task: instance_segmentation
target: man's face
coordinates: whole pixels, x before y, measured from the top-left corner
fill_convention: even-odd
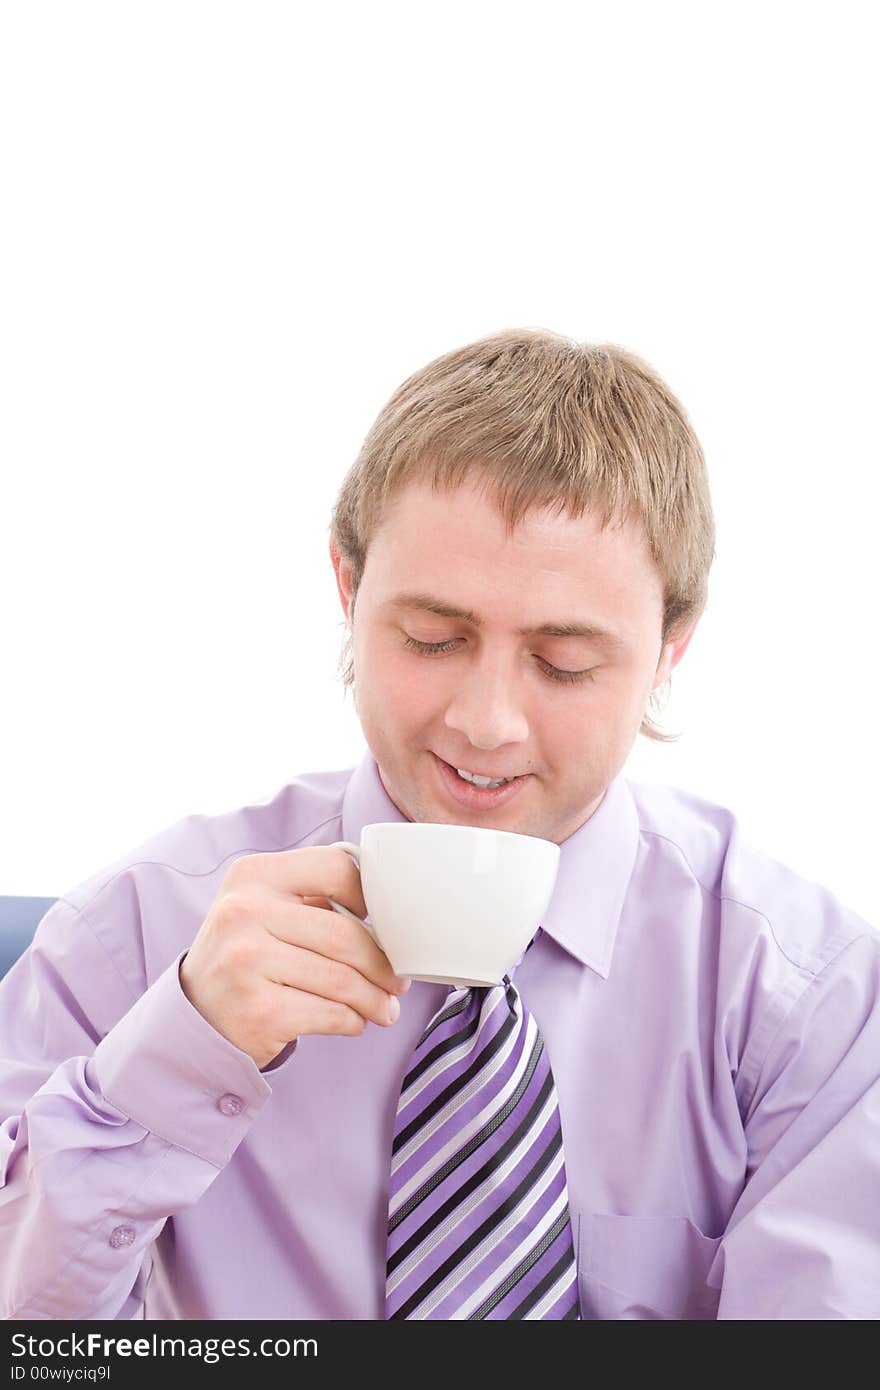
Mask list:
[[[640,525],[602,531],[589,511],[577,520],[542,509],[529,512],[509,541],[496,507],[469,483],[450,494],[434,494],[428,485],[412,484],[393,500],[370,543],[354,610],[353,635],[356,710],[388,796],[409,820],[488,826],[562,842],[590,817],[632,749],[652,688],[663,683],[684,652],[693,630],[661,649],[662,587]],[[454,768],[496,777],[523,776],[511,794],[477,807],[462,802],[473,795]],[[397,601],[405,594],[421,594],[470,613],[481,622],[440,615]],[[574,623],[607,629],[617,640],[517,631]],[[350,617],[352,567],[330,546],[345,617]],[[424,655],[407,641],[444,645],[442,650]],[[564,680],[554,673],[584,672],[583,679]]]

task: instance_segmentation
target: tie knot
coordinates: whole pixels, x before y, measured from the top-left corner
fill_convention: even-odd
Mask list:
[[[509,975],[505,974],[499,984],[491,986],[451,986],[448,998],[451,1002],[454,995],[465,999],[472,1008],[475,1004],[481,1012],[486,1009],[486,1000],[494,994],[496,1001],[500,1001],[500,992],[504,992],[511,1015],[516,1015],[519,998],[518,992]]]
[[[505,974],[499,984],[490,986],[449,985],[448,1003],[455,995],[459,1000],[466,999],[472,1004],[476,1001],[483,1008],[487,996],[494,991],[504,990],[511,1014],[516,1015],[519,994],[511,979],[512,975],[522,963],[525,956],[535,941],[541,930],[540,925],[536,932],[512,966],[509,973]]]

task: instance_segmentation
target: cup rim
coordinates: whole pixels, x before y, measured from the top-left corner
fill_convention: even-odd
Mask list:
[[[361,841],[368,831],[374,828],[399,830],[416,825],[425,830],[437,832],[466,832],[469,836],[475,833],[479,835],[498,836],[514,839],[518,841],[532,840],[539,844],[551,847],[557,851],[561,850],[560,845],[543,837],[491,827],[463,825],[456,823],[434,822],[416,822],[415,821],[370,822],[361,828]]]

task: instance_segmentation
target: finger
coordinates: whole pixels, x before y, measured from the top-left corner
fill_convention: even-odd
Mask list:
[[[303,948],[354,968],[380,988],[400,994],[410,987],[409,978],[395,975],[388,958],[362,924],[335,911],[300,903],[291,905],[276,894],[267,893],[248,907],[253,917],[272,936],[285,943]]]
[[[296,988],[272,983],[267,1010],[274,1010],[277,1017],[279,1036],[289,1039],[308,1034],[357,1035],[363,1033],[369,1020],[344,1003],[327,999]]]
[[[333,898],[362,918],[369,914],[363,894],[359,870],[348,852],[335,846],[312,846],[290,851],[272,851],[241,856],[233,862],[226,876],[227,883],[247,885],[256,884],[273,888],[282,895],[302,899],[305,895]]]
[[[393,994],[369,980],[355,967],[344,962],[301,947],[284,944],[268,950],[265,962],[258,962],[258,968],[265,979],[322,999],[344,1005],[364,1018],[381,1026],[389,1026],[399,1015],[391,1010]]]

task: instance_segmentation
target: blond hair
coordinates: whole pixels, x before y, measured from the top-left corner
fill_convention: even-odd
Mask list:
[[[331,514],[331,539],[354,571],[350,622],[371,536],[381,521],[386,503],[413,481],[430,483],[436,491],[451,491],[465,481],[480,481],[505,519],[508,537],[531,506],[554,506],[576,518],[589,507],[601,515],[601,529],[633,516],[641,520],[664,588],[662,643],[697,620],[706,603],[708,574],[714,557],[715,531],[704,454],[681,404],[649,364],[617,345],[580,343],[547,331],[527,329],[499,332],[440,356],[407,378],[381,410],[344,480]],[[345,688],[355,684],[350,634],[347,630],[339,667]],[[670,742],[679,736],[662,732],[646,714],[638,732],[655,741]]]

